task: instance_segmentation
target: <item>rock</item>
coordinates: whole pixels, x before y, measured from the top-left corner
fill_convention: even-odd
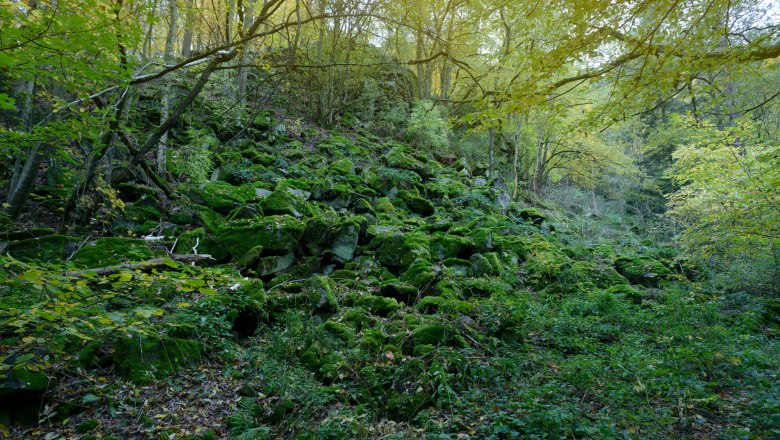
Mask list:
[[[319,313],[331,313],[338,310],[338,301],[334,293],[334,282],[325,276],[315,275],[311,281],[311,287],[309,295],[309,300],[310,304],[315,311]]]
[[[162,256],[166,253],[161,250],[153,250],[146,241],[142,240],[118,237],[105,237],[86,244],[73,255],[72,261],[81,267],[90,268],[96,268],[115,265],[128,261],[143,261]]]
[[[75,251],[83,239],[78,237],[65,235],[48,235],[35,238],[31,238],[10,242],[6,251],[13,257],[22,260],[34,260],[46,262],[56,262],[65,260],[71,252]]]
[[[257,217],[261,217],[264,215],[262,210],[256,205],[252,204],[246,204],[238,207],[232,211],[228,214],[225,220],[229,221],[245,219],[251,219]]]
[[[181,188],[186,195],[190,197],[194,202],[207,207],[223,214],[229,213],[235,206],[244,204],[253,199],[257,196],[256,191],[257,185],[234,186],[224,182],[207,182],[199,185],[181,185]]]
[[[246,252],[243,256],[236,261],[236,267],[243,270],[254,266],[257,262],[262,252],[263,248],[260,244],[252,248]]]
[[[475,164],[471,170],[471,174],[475,177],[481,176],[485,174],[485,173],[488,169],[488,167],[487,163],[480,161]],[[483,186],[487,183],[485,180],[485,184],[481,185],[477,185],[479,186]]]
[[[154,379],[161,379],[173,375],[180,367],[200,363],[202,348],[200,343],[192,340],[175,338],[143,337],[137,337],[131,338],[123,337],[118,340],[114,356],[118,373],[123,377],[135,383],[147,383]]]
[[[448,258],[464,257],[470,255],[473,251],[475,246],[473,238],[447,234],[446,232],[434,232],[430,239],[430,252],[433,258],[440,260]]]
[[[617,271],[632,283],[650,287],[657,287],[660,281],[667,279],[672,275],[672,271],[657,260],[645,256],[632,258],[623,256],[616,259],[614,265]]]
[[[259,199],[263,199],[269,196],[273,193],[273,191],[266,189],[260,188],[256,188],[255,191],[256,197]]]
[[[431,263],[430,259],[424,258],[416,258],[404,273],[401,280],[421,289],[427,288],[437,277],[439,273],[439,269]]]
[[[290,268],[295,263],[295,255],[291,252],[281,256],[271,256],[260,258],[257,265],[257,271],[260,276],[265,276],[280,273]]]
[[[474,180],[474,186],[485,186],[487,185],[487,181],[485,178],[481,177],[476,177]]]
[[[413,354],[415,347],[421,345],[443,345],[459,347],[465,346],[464,341],[459,336],[456,330],[448,325],[438,324],[428,324],[417,327],[405,341],[402,348],[405,354]]]
[[[355,302],[356,305],[364,307],[371,313],[380,316],[386,316],[402,307],[395,298],[370,295],[364,295],[358,297]]]
[[[380,295],[385,297],[394,298],[399,302],[403,302],[409,305],[413,304],[419,292],[419,290],[414,285],[403,282],[385,282],[380,287]]]
[[[332,242],[331,246],[333,254],[336,258],[342,262],[347,262],[352,260],[358,243],[359,235],[361,229],[359,224],[354,221],[347,221],[342,223],[334,233],[335,237]]]
[[[434,205],[429,201],[410,192],[405,190],[400,190],[397,195],[403,202],[409,210],[424,217],[430,216],[434,214]]]
[[[386,213],[391,214],[395,212],[396,208],[388,197],[382,197],[377,199],[374,205],[375,211],[379,213]]]
[[[276,253],[291,252],[296,248],[305,226],[304,222],[291,216],[268,216],[270,217],[257,218],[249,220],[242,220],[226,223],[219,228],[215,236],[218,242],[235,258],[242,256],[251,248],[258,245],[262,246],[264,251]]]
[[[412,171],[424,178],[428,178],[428,172],[425,164],[410,154],[406,153],[402,148],[395,146],[383,157],[389,167],[394,168]]]
[[[431,257],[429,247],[429,243],[427,235],[421,232],[414,232],[406,234],[394,234],[386,237],[376,254],[378,259],[382,264],[393,267],[404,268],[408,268],[416,259],[421,258],[430,261]]]
[[[335,175],[345,177],[350,176],[355,174],[355,164],[351,160],[347,159],[341,159],[332,163],[328,168],[328,175]]]
[[[3,371],[3,376],[0,380],[0,421],[3,425],[16,424],[34,424],[38,422],[38,412],[42,405],[46,391],[49,387],[49,379],[44,371],[31,371],[25,368],[14,368],[18,355],[12,358],[3,360],[9,368]]]
[[[526,208],[520,211],[520,216],[523,220],[531,223],[536,226],[540,226],[547,217],[539,210],[535,208]]]
[[[368,214],[374,212],[374,208],[371,204],[367,199],[361,198],[356,201],[353,208],[354,212],[360,214]]]
[[[287,191],[279,191],[277,190],[260,201],[258,205],[262,210],[265,215],[282,215],[287,214],[299,218],[303,217],[307,210],[304,199],[294,195]]]

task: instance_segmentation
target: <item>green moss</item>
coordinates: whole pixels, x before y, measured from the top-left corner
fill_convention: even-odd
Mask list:
[[[179,188],[196,203],[200,204],[214,210],[224,214],[228,213],[238,205],[244,204],[256,197],[255,185],[234,186],[224,182],[208,182],[198,185],[183,185]]]
[[[394,298],[400,302],[403,302],[407,304],[412,304],[416,298],[419,292],[418,288],[411,284],[402,282],[392,281],[381,284],[380,289],[380,294],[385,297]]]
[[[264,214],[261,208],[260,208],[255,204],[245,204],[236,208],[229,213],[226,217],[226,221],[238,220],[245,219],[251,219],[257,217],[262,217]]]
[[[341,176],[345,177],[350,176],[355,174],[355,164],[351,160],[347,159],[341,159],[333,162],[328,168],[328,174]]]
[[[464,257],[470,255],[475,246],[473,238],[468,237],[464,237],[456,235],[451,235],[444,232],[434,232],[430,239],[430,250],[432,257],[438,260],[442,260],[447,258]]]
[[[594,262],[581,261],[577,261],[572,263],[566,271],[561,277],[560,282],[565,283],[592,282],[597,288],[607,288],[613,286],[626,284],[627,280],[616,271],[612,266],[600,265]]]
[[[612,294],[623,297],[632,302],[636,304],[641,304],[644,297],[644,295],[642,291],[634,287],[627,284],[622,284],[618,285],[614,285],[608,288],[606,291]]]
[[[464,277],[468,276],[472,274],[472,264],[470,261],[457,258],[446,258],[442,263],[446,270],[448,268],[448,274],[453,276]]]
[[[520,217],[524,220],[533,224],[534,225],[538,226],[542,224],[545,219],[546,221],[546,216],[539,210],[535,208],[526,208],[520,211]]]
[[[315,311],[323,313],[328,313],[338,311],[338,301],[335,295],[334,290],[335,286],[332,280],[324,276],[317,275],[312,277],[309,298],[309,302]]]
[[[659,261],[649,257],[644,256],[640,257],[627,257],[623,256],[616,259],[614,264],[617,271],[632,283],[652,287],[657,287],[659,282],[669,278],[673,272]]]
[[[348,326],[340,322],[329,320],[323,324],[323,330],[335,336],[344,342],[348,344],[352,343],[355,339],[355,331]]]
[[[424,217],[430,216],[434,214],[434,205],[429,201],[410,192],[411,191],[402,190],[398,192],[397,196],[404,204],[408,210]]]
[[[271,216],[250,220],[244,220],[227,223],[220,227],[216,234],[216,239],[235,257],[243,256],[249,249],[259,245],[266,251],[273,252],[291,252],[296,248],[298,241],[304,230],[304,222],[289,216]]]
[[[375,212],[392,214],[397,210],[389,198],[385,197],[380,197],[382,198],[377,199],[374,205]]]
[[[153,337],[141,338],[123,338],[118,340],[114,356],[118,373],[123,377],[135,383],[145,383],[153,379],[159,379],[169,376],[177,371],[182,366],[191,365],[200,362],[202,347],[197,341],[174,338],[157,338]]]
[[[82,422],[77,426],[76,431],[81,434],[85,434],[92,431],[96,429],[100,425],[96,419],[92,418],[93,419],[88,419]]]
[[[371,205],[371,204],[368,200],[364,198],[359,198],[355,203],[353,209],[356,213],[361,214],[366,214],[373,213],[375,207]]]
[[[387,165],[392,168],[401,169],[415,172],[424,178],[429,176],[429,174],[425,164],[399,147],[394,147],[383,157]]]
[[[436,279],[438,271],[429,259],[419,258],[412,262],[401,278],[402,281],[410,284],[418,288],[424,288],[428,286]]]
[[[291,252],[280,256],[277,255],[260,258],[257,267],[257,273],[261,276],[266,276],[282,272],[290,268],[295,262],[295,255]]]
[[[370,295],[364,295],[356,298],[356,305],[364,307],[371,313],[381,316],[385,316],[401,308],[401,306],[395,298]]]
[[[8,246],[8,252],[15,258],[22,260],[34,260],[46,262],[53,262],[62,261],[69,255],[66,255],[69,248],[75,249],[80,242],[84,241],[81,238],[67,235],[48,235],[43,237],[25,239],[11,242]]]
[[[286,190],[277,190],[261,200],[258,205],[266,215],[282,215],[287,214],[298,218],[302,217],[308,213],[305,201]]]
[[[461,346],[462,342],[456,337],[458,335],[456,330],[448,325],[440,324],[426,324],[416,328],[404,343],[403,350],[405,354],[413,354],[416,346],[423,345],[438,345]]]
[[[365,328],[371,327],[374,323],[375,318],[369,317],[365,311],[359,308],[353,308],[348,310],[344,313],[342,317],[342,321],[349,323],[356,331],[360,331]]]
[[[151,249],[146,241],[134,239],[117,237],[105,237],[86,244],[73,256],[72,261],[81,267],[94,268],[116,265],[126,261],[141,261],[148,260],[156,256],[163,256],[164,252]]]
[[[260,245],[254,247],[249,250],[240,258],[236,262],[236,266],[240,269],[245,269],[256,264],[258,259],[259,259],[263,249],[264,248]]]
[[[472,315],[475,313],[476,309],[475,305],[469,302],[456,299],[437,296],[429,296],[421,299],[416,306],[421,312],[429,314],[439,312],[449,313],[453,314]]]
[[[394,234],[385,238],[383,244],[377,252],[377,258],[383,264],[394,267],[407,268],[416,260],[419,258],[430,261],[430,257],[429,244],[427,235],[421,232],[415,232],[407,234]]]

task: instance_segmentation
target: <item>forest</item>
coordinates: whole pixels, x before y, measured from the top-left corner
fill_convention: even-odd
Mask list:
[[[0,0],[0,439],[146,439],[780,439],[780,3],[769,0]]]

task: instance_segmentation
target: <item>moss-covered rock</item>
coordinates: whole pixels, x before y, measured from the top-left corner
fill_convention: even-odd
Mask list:
[[[257,273],[261,276],[273,275],[284,271],[292,267],[295,262],[295,255],[291,252],[283,255],[275,255],[259,258],[257,266]]]
[[[394,267],[406,268],[419,258],[430,261],[430,256],[429,243],[427,235],[421,232],[415,232],[407,234],[393,234],[385,238],[383,243],[377,252],[377,258],[382,264]]]
[[[258,204],[264,214],[269,215],[291,215],[297,218],[305,216],[308,212],[306,204],[304,200],[286,190],[277,190],[261,200]]]
[[[343,177],[346,177],[355,175],[355,163],[348,159],[341,159],[331,163],[331,164],[328,168],[328,175],[335,175]]]
[[[255,204],[245,204],[238,207],[233,210],[226,216],[225,220],[228,221],[246,219],[251,219],[257,217],[262,217],[264,214],[261,208],[260,208]]]
[[[334,282],[327,277],[319,275],[317,275],[311,278],[311,284],[309,296],[309,302],[316,313],[331,313],[337,311],[339,306],[338,301],[334,292],[335,286]]]
[[[200,363],[202,347],[199,342],[187,339],[147,337],[143,338],[129,338],[123,337],[118,340],[114,356],[118,373],[123,377],[135,383],[146,383],[153,379],[159,379],[169,376],[177,371],[180,367]]]
[[[435,210],[434,205],[429,201],[421,197],[420,197],[409,191],[402,190],[398,192],[397,196],[404,204],[408,210],[421,216],[426,217],[433,215]]]
[[[624,256],[616,259],[614,264],[617,271],[632,283],[650,287],[657,287],[659,282],[668,278],[674,273],[659,261],[649,257],[644,256],[640,257],[628,257]]]
[[[218,242],[227,249],[234,258],[240,258],[250,249],[259,245],[263,247],[264,251],[273,252],[291,252],[296,248],[305,226],[304,222],[291,216],[270,216],[248,220],[243,220],[226,223],[220,227],[215,236]]]
[[[207,207],[223,214],[227,214],[237,206],[248,202],[256,197],[256,189],[261,184],[238,186],[234,186],[224,182],[207,182],[202,184],[183,185],[179,188],[196,203]]]
[[[433,233],[430,239],[430,250],[432,257],[438,260],[443,260],[447,258],[468,257],[473,251],[475,246],[473,238],[455,235],[451,235],[440,231]]]
[[[409,283],[392,281],[384,283],[380,286],[380,295],[386,297],[393,298],[408,305],[412,304],[416,298],[419,292],[418,288]]]
[[[50,381],[45,372],[41,371],[32,371],[24,367],[20,368],[13,368],[18,358],[28,354],[17,354],[3,360],[3,373],[0,377],[0,424],[6,425],[13,424],[33,424],[38,422],[38,413],[45,398],[45,394],[50,385]],[[44,362],[36,353],[31,361]]]
[[[401,147],[395,146],[383,157],[387,165],[392,168],[401,169],[415,172],[424,178],[429,177],[429,172],[424,163],[405,151]]]
[[[260,245],[255,246],[249,250],[241,257],[235,262],[236,266],[240,269],[246,269],[256,265],[264,248]]]
[[[416,346],[423,345],[443,345],[459,347],[465,346],[464,342],[455,329],[449,325],[441,324],[426,324],[416,328],[406,340],[402,348],[405,354],[413,354]]]
[[[69,256],[68,254],[76,250],[78,245],[84,240],[78,237],[65,235],[46,235],[39,237],[13,241],[8,245],[7,252],[15,258],[22,260],[34,260],[46,262],[53,262],[62,261]]]
[[[403,274],[401,280],[418,288],[425,288],[431,284],[437,277],[439,270],[429,259],[423,258],[416,258]]]
[[[374,206],[375,211],[381,213],[385,213],[390,214],[395,213],[396,209],[391,200],[387,197],[382,197],[377,199]]]
[[[546,216],[539,210],[535,208],[525,208],[520,211],[520,217],[524,220],[533,224],[534,225],[539,226],[546,220]]]
[[[105,237],[86,244],[74,254],[72,261],[81,267],[94,268],[116,265],[126,261],[142,261],[157,257],[164,255],[164,251],[152,249],[146,241],[134,239],[117,237]]]
[[[379,316],[386,316],[402,307],[395,298],[371,295],[361,295],[355,301],[356,305],[366,308],[369,312]]]

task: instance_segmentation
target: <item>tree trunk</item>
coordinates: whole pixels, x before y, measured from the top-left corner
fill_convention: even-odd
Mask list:
[[[488,174],[487,176],[488,180],[488,184],[494,178],[495,166],[495,130],[492,126],[489,130],[489,153]]]
[[[193,31],[195,18],[195,14],[193,12],[194,7],[193,0],[188,0],[186,6],[183,39],[182,37],[181,54],[185,59],[190,57],[193,43]]]
[[[166,63],[169,64],[174,60],[174,49],[177,31],[178,11],[176,0],[169,0],[169,26],[166,41],[164,58]],[[160,138],[157,148],[157,171],[159,175],[165,178],[167,171],[167,130]],[[161,100],[161,111],[160,113],[161,123],[168,119],[170,112],[170,105],[172,90],[172,86],[170,78],[165,80]]]
[[[251,60],[251,56],[247,47],[243,47],[237,79],[237,95],[236,99],[239,104],[237,110],[236,122],[238,127],[243,127],[243,116],[247,102],[246,95],[249,68],[247,67]],[[248,29],[251,24],[251,17],[253,10],[253,1],[249,0],[243,16],[243,22],[241,25],[244,31],[248,30]]]
[[[15,180],[15,185],[9,189],[7,200],[8,207],[6,208],[6,212],[12,220],[16,220],[21,212],[24,205],[29,195],[41,164],[43,160],[48,154],[46,154],[49,150],[48,146],[44,149],[41,144],[37,144],[28,151],[27,157]]]

